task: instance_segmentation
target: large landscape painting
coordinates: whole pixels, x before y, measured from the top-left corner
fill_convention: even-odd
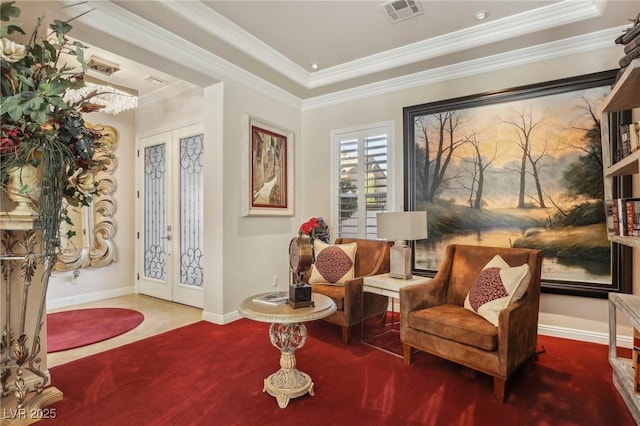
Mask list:
[[[586,84],[576,82],[551,90],[529,90],[509,96],[466,98],[405,108],[405,125],[407,164],[412,169],[407,174],[411,209],[428,211],[429,238],[415,244],[415,266],[417,270],[436,271],[440,265],[446,245],[451,243],[538,248],[544,251],[543,279],[548,282],[605,285],[611,285],[611,244],[607,237],[603,196],[602,158],[600,125],[603,102],[609,91],[609,84],[597,81]]]

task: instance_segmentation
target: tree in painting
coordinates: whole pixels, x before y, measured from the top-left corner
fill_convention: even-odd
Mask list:
[[[492,156],[484,156],[480,149],[480,141],[475,132],[472,131],[468,142],[473,148],[473,152],[472,157],[463,159],[464,162],[471,165],[471,168],[466,171],[471,175],[470,186],[465,186],[469,191],[469,197],[468,199],[469,207],[475,209],[481,209],[485,178],[485,174],[487,170],[497,158],[497,145],[491,155]]]
[[[420,133],[423,144],[417,144],[418,155],[417,159],[418,187],[425,201],[433,201],[441,187],[448,181],[457,177],[447,175],[447,168],[456,150],[466,142],[459,129],[461,124],[461,118],[458,112],[454,111],[428,116],[421,116],[416,119],[416,134]]]
[[[421,269],[437,269],[446,245],[453,243],[540,248],[545,252],[547,277],[561,279],[579,276],[585,282],[610,282],[610,244],[607,240],[603,202],[602,157],[600,137],[599,107],[609,89],[601,87],[524,100],[414,116],[416,209],[429,211],[429,240],[418,243],[416,251],[416,266]]]
[[[566,182],[570,194],[575,196],[584,195],[594,199],[602,199],[604,196],[604,188],[603,175],[600,173],[592,173],[593,170],[599,170],[603,169],[602,149],[601,140],[601,127],[600,122],[593,110],[594,107],[588,99],[583,98],[585,115],[590,118],[590,126],[585,128],[580,128],[584,133],[584,139],[575,148],[585,153],[575,162],[570,165],[563,173],[563,177]]]

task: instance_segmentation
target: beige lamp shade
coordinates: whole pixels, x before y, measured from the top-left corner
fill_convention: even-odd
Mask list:
[[[390,240],[416,240],[428,238],[427,225],[427,211],[408,211],[406,212],[394,212],[378,213],[377,218],[377,237]]]
[[[409,279],[412,277],[411,270],[411,250],[404,242],[408,240],[417,240],[427,238],[427,211],[411,211],[409,212],[398,212],[378,213],[377,218],[377,233],[378,237],[388,240],[394,240],[395,242],[390,251],[390,267],[389,278]]]

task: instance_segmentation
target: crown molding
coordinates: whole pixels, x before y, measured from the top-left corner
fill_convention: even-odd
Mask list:
[[[252,35],[212,9],[198,1],[182,2],[178,3],[170,0],[162,0],[162,5],[213,36],[221,39],[273,69],[300,85],[308,89],[313,89],[359,77],[475,47],[595,17],[600,16],[607,0],[566,0],[522,13],[471,27],[352,61],[322,70],[310,73],[270,46]]]
[[[279,87],[176,35],[108,1],[90,1],[82,6],[93,11],[78,18],[83,23],[176,63],[184,64],[216,81],[232,81],[266,95],[286,105],[303,110],[313,109],[462,77],[587,51],[610,47],[612,41],[624,28],[605,30],[434,69],[303,100]],[[392,67],[515,36],[599,15],[607,0],[566,0],[515,16],[498,20],[389,51],[314,73],[310,77],[307,87],[317,87],[381,70],[384,63]],[[182,15],[203,27],[205,18],[215,19],[215,23],[209,22],[207,28],[221,26],[214,34],[226,32],[225,41],[241,44],[256,57],[263,53],[262,59],[276,67],[291,68],[299,81],[303,73],[295,69],[295,65],[278,53],[277,57],[269,55],[273,50],[223,17],[199,2],[188,2],[178,5],[163,0],[161,7],[185,9]],[[61,0],[66,4],[74,4],[75,0]],[[461,39],[472,40],[464,45]],[[285,67],[282,62],[283,58],[288,62]]]
[[[592,0],[593,3],[595,7],[597,7],[601,14],[603,12],[605,8],[607,3],[610,0]]]
[[[213,36],[221,39],[273,69],[286,76],[303,87],[307,87],[309,83],[310,73],[270,46],[246,31],[217,12],[198,1],[182,2],[177,2],[170,0],[161,0],[163,6],[186,19],[193,24]]]
[[[182,80],[178,80],[173,83],[165,86],[146,94],[139,96],[139,106],[141,107],[156,102],[166,99],[175,99],[176,95],[184,93],[187,91],[196,89],[202,91],[203,89],[199,86],[197,86]]]
[[[92,12],[79,17],[79,21],[91,27],[153,53],[170,61],[185,65],[217,81],[233,81],[271,97],[287,105],[297,108],[301,107],[301,99],[216,55],[128,11],[117,5],[107,1],[91,1],[81,5]],[[64,4],[73,5],[75,0],[62,0]]]
[[[522,13],[460,30],[380,53],[315,72],[311,76],[307,88],[316,88],[335,83],[448,54],[563,25],[602,15],[600,4],[605,0],[565,0],[560,2]]]
[[[304,100],[302,107],[303,111],[319,108],[390,93],[445,81],[513,67],[611,47],[612,41],[624,30],[625,26],[621,26],[596,32],[538,45],[490,56],[441,67],[409,75],[316,97]]]
[[[262,41],[249,33],[200,1],[178,2],[171,0],[161,0],[161,5],[184,18],[204,31],[226,42],[307,89],[313,89],[386,70],[475,47],[595,17],[600,16],[606,0],[566,0],[519,14],[496,20],[373,55],[311,73]]]

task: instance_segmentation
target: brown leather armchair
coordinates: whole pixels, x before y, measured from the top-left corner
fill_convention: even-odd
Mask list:
[[[506,380],[525,363],[532,367],[536,349],[542,258],[540,250],[459,245],[448,245],[441,267],[429,283],[400,289],[399,293],[401,318],[400,327],[404,361],[409,366],[414,348],[463,365],[493,377],[495,398],[504,403]],[[531,276],[528,289],[521,299],[511,304],[499,313],[497,327],[479,315],[463,307],[467,293],[483,268],[495,255],[500,255],[511,267],[528,263]]]
[[[347,345],[350,341],[351,335],[351,326],[358,324],[363,320],[376,316],[383,317],[387,310],[388,297],[369,293],[364,293],[364,304],[362,300],[363,295],[362,291],[363,279],[366,276],[388,273],[390,269],[390,248],[393,242],[389,241],[345,238],[337,238],[335,244],[357,243],[357,247],[355,259],[355,278],[348,281],[342,286],[319,284],[312,284],[312,292],[325,295],[333,299],[337,307],[337,311],[329,317],[324,318],[325,321],[342,326],[342,341]]]

